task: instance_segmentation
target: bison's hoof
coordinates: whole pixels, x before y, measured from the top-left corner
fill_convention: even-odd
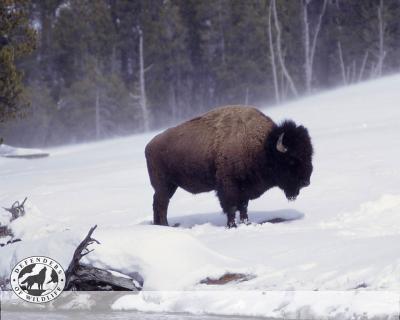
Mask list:
[[[244,218],[246,219],[240,219],[240,224],[250,225],[251,224],[248,218]]]
[[[234,221],[229,222],[227,223],[227,227],[228,229],[233,228],[237,228],[236,222]]]

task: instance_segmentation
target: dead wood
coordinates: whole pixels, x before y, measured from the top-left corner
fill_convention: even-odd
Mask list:
[[[80,265],[75,269],[75,273],[71,277],[69,281],[71,283],[73,283],[73,289],[71,288],[68,290],[85,291],[139,291],[141,288],[136,287],[134,283],[132,278],[117,276],[113,274],[109,271],[87,265]]]
[[[11,230],[6,226],[0,225],[0,238],[4,237],[11,236],[13,235]]]
[[[207,278],[200,281],[201,284],[214,285],[222,285],[233,282],[241,282],[248,281],[256,277],[253,275],[238,273],[227,273],[222,276],[218,278],[211,278],[207,277]]]
[[[70,280],[74,280],[74,275],[79,267],[80,266],[80,262],[81,258],[94,250],[90,250],[86,247],[94,243],[100,244],[100,242],[95,239],[91,237],[94,231],[97,227],[97,225],[96,225],[90,229],[88,233],[84,239],[78,246],[75,251],[73,255],[73,257],[66,272],[66,284],[65,289],[68,290],[73,289],[73,284]]]
[[[17,238],[18,239],[13,239],[6,242],[7,243],[0,244],[0,247],[4,247],[6,245],[13,244],[13,243],[21,241],[21,239]]]
[[[23,155],[6,155],[3,157],[7,158],[24,159],[25,159],[29,160],[42,158],[49,157],[49,154],[47,153],[37,153],[39,154]]]
[[[126,276],[118,276],[109,271],[80,263],[80,260],[86,255],[93,251],[88,249],[88,246],[94,243],[100,244],[101,243],[91,236],[98,225],[93,226],[82,242],[78,246],[73,255],[72,260],[66,272],[66,283],[65,290],[80,291],[140,291],[143,283],[140,279],[136,279]]]
[[[18,202],[20,201],[15,201],[11,208],[3,208],[7,211],[10,212],[12,216],[10,220],[10,222],[20,217],[25,215],[25,208],[24,206],[27,199],[27,197],[26,196],[22,203]]]

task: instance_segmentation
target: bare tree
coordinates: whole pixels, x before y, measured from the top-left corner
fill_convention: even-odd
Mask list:
[[[268,35],[269,41],[270,59],[273,77],[273,80],[275,92],[275,99],[278,104],[280,102],[279,83],[278,85],[277,71],[275,59],[275,52],[273,43],[272,32],[271,16],[272,14],[272,2],[274,1],[270,1],[270,3],[268,13]]]
[[[342,50],[341,43],[339,40],[337,43],[338,48],[339,60],[342,77],[343,84],[345,85],[347,84],[347,80],[345,64],[344,63]]]
[[[280,67],[285,78],[288,82],[293,95],[298,96],[298,92],[296,87],[286,67],[284,56],[282,52],[281,35],[281,31],[278,17],[277,12],[276,4],[276,0],[271,0],[271,6],[274,18],[274,22],[276,31],[276,39],[277,53],[280,66]]]
[[[350,78],[350,83],[355,83],[357,79],[357,75],[356,77],[357,71],[357,65],[356,60],[353,60],[350,70],[350,75],[349,80]]]
[[[245,105],[249,105],[249,87],[246,87],[245,100]]]
[[[341,43],[340,41],[337,42],[339,61],[343,84],[346,85],[350,83],[360,82],[364,77],[365,70],[369,54],[368,50],[366,50],[361,63],[360,68],[357,75],[357,65],[356,60],[353,60],[353,61],[351,65],[346,67],[346,65],[344,61],[342,48]],[[377,68],[375,67],[374,66],[373,71]]]
[[[143,126],[145,131],[148,131],[150,126],[149,123],[149,113],[147,105],[146,93],[145,86],[145,75],[144,60],[143,39],[143,33],[140,27],[137,27],[138,32],[139,36],[139,63],[140,75],[139,79],[140,85],[140,105],[142,113],[143,122]]]
[[[309,92],[311,91],[313,74],[313,66],[316,47],[318,37],[321,27],[322,20],[325,13],[328,0],[323,0],[322,8],[317,21],[316,25],[314,29],[313,35],[310,34],[309,20],[308,15],[308,5],[313,0],[303,0],[303,15],[304,37],[305,63],[304,65],[305,71],[306,90]],[[312,39],[310,42],[310,37]]]
[[[363,78],[365,68],[369,53],[368,54],[368,50],[367,50],[364,55],[364,58],[363,58],[359,73],[358,77],[358,81],[361,81]]]
[[[385,30],[386,26],[384,21],[383,18],[384,0],[380,0],[380,2],[378,8],[378,19],[379,39],[379,43],[378,60],[377,62],[375,75],[377,76],[381,76],[382,75],[383,65],[384,60],[386,55],[386,53],[384,49],[384,38]]]
[[[222,59],[222,63],[224,64],[226,63],[225,52],[225,39],[223,27],[223,21],[222,17],[221,12],[225,9],[223,4],[221,0],[219,1],[218,2],[218,16],[220,40],[220,44]]]
[[[95,99],[95,129],[96,139],[99,139],[100,137],[101,130],[100,115],[100,95],[99,90],[100,89],[96,88]]]

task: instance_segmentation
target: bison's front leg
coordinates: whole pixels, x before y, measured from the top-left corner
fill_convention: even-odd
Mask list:
[[[227,228],[235,228],[237,227],[235,219],[236,211],[236,207],[232,207],[226,210],[227,218]]]
[[[153,211],[154,215],[153,217],[153,221],[155,225],[161,225],[168,226],[167,215],[168,206],[169,202],[169,197],[164,194],[157,192],[156,192],[153,197]]]
[[[241,203],[238,209],[239,209],[240,215],[240,223],[248,224],[249,223],[247,211],[248,205],[248,200],[242,202]]]
[[[178,186],[168,183],[159,183],[154,185],[155,193],[153,197],[153,221],[155,225],[161,225],[168,226],[167,213],[169,202],[171,198],[174,194]]]
[[[166,193],[167,192],[157,192],[154,194],[153,201],[153,209],[154,217],[153,215],[154,224],[156,224],[162,226],[168,226],[167,214],[168,210],[169,198],[170,200],[171,195]]]

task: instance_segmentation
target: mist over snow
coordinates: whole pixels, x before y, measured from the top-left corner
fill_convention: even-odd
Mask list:
[[[280,106],[261,109],[276,122],[289,118],[309,129],[315,150],[313,174],[310,187],[303,189],[295,202],[288,202],[280,189],[273,189],[249,204],[249,218],[253,223],[275,218],[289,220],[285,223],[241,225],[236,229],[225,229],[225,220],[214,193],[192,195],[179,189],[171,201],[168,216],[170,224],[181,223],[179,228],[151,226],[153,190],[148,179],[143,147],[157,132],[90,144],[64,147],[47,150],[51,157],[32,161],[0,158],[0,205],[7,208],[16,200],[28,199],[26,216],[11,222],[11,228],[23,241],[0,248],[0,277],[7,277],[17,261],[31,255],[46,255],[67,266],[77,245],[92,225],[99,225],[93,236],[101,242],[85,259],[97,266],[125,273],[137,271],[144,276],[144,292],[136,296],[128,296],[114,304],[115,309],[137,309],[145,311],[161,311],[273,316],[294,313],[307,306],[310,315],[334,316],[365,313],[369,316],[387,314],[392,315],[398,312],[398,293],[400,289],[400,89],[400,76],[392,76],[308,97]],[[215,287],[198,284],[201,279],[220,276],[227,272],[252,273],[256,278],[249,281]],[[0,223],[8,223],[9,216],[4,210],[0,215]],[[229,295],[222,294],[229,289]]]

